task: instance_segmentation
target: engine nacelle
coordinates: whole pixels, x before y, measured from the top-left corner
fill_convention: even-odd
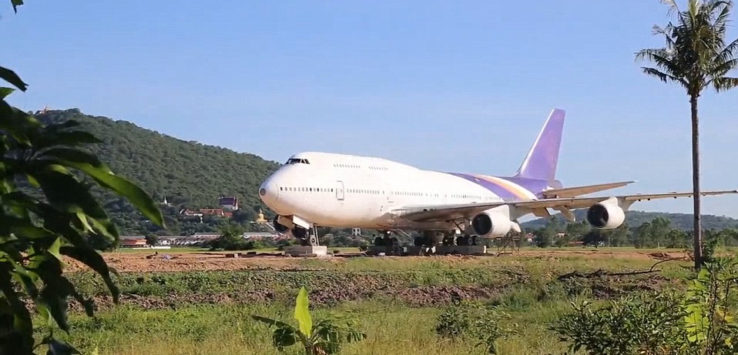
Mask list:
[[[586,218],[590,225],[599,229],[614,229],[622,225],[625,220],[625,212],[618,202],[617,198],[613,197],[609,199],[596,204],[592,206],[588,209]]]
[[[502,237],[512,230],[519,232],[520,228],[518,224],[510,219],[506,214],[493,210],[488,210],[478,214],[471,219],[471,226],[475,234],[481,237],[485,238]]]

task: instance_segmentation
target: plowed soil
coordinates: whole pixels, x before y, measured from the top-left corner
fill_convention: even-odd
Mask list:
[[[103,255],[108,265],[120,272],[155,272],[200,271],[255,270],[261,269],[284,270],[292,270],[299,269],[297,261],[306,259],[283,256],[262,256],[234,258],[225,256],[230,253],[220,252],[170,252],[159,250],[155,255],[155,251],[118,252],[104,253]],[[570,257],[588,259],[620,259],[641,260],[687,259],[687,255],[681,251],[657,252],[650,250],[639,251],[631,249],[620,250],[610,249],[590,250],[586,249],[578,250],[552,248],[547,250],[537,249],[516,251],[511,253],[504,253],[500,255],[490,254],[486,256],[465,256],[464,258],[564,258]],[[67,264],[67,271],[76,271],[84,269],[83,265],[70,260]],[[325,262],[340,264],[346,262],[346,258],[332,257],[321,259]],[[428,257],[409,256],[401,258],[410,260],[427,258]],[[459,256],[447,256],[449,260]]]

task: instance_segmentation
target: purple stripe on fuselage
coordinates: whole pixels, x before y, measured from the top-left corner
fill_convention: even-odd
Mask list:
[[[501,198],[506,201],[515,200],[519,199],[515,194],[501,186],[486,180],[481,179],[476,177],[472,175],[459,173],[448,173],[450,174],[467,180],[475,183],[487,189]]]
[[[512,182],[526,189],[534,194],[538,198],[542,198],[542,192],[549,187],[549,182],[542,180],[525,178],[517,177],[505,177],[501,178]],[[553,183],[558,183],[558,181],[553,181]]]
[[[469,174],[455,173],[448,173],[450,174],[467,180],[475,183],[487,189],[501,198],[506,201],[512,201],[521,200],[518,196],[504,187],[487,180],[481,179]],[[499,179],[503,179],[519,185],[532,193],[538,197],[542,197],[541,192],[548,187],[548,182],[541,180],[516,177],[498,177]]]

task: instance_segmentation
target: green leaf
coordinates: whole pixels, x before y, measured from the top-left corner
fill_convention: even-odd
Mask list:
[[[14,91],[14,89],[6,87],[0,87],[0,99],[3,99],[9,95]]]
[[[91,177],[101,185],[113,191],[119,195],[127,199],[145,215],[149,219],[156,224],[160,226],[164,226],[164,220],[160,210],[156,204],[147,193],[137,186],[129,181],[114,174],[108,167],[101,163],[97,159],[94,155],[74,149],[60,148],[56,148],[44,152],[44,156],[55,157],[59,163],[79,170]]]
[[[274,346],[281,350],[286,347],[293,345],[297,342],[296,330],[291,327],[278,327],[273,333],[272,337]]]
[[[60,238],[56,238],[52,245],[48,247],[47,251],[53,256],[58,259],[60,263],[62,260],[60,253],[60,248],[62,243],[62,239]]]
[[[300,332],[304,335],[309,338],[311,336],[312,328],[312,321],[311,316],[309,311],[308,296],[307,292],[304,285],[300,290],[297,296],[294,317],[298,322]]]
[[[281,321],[276,320],[260,316],[255,315],[251,315],[252,319],[265,323],[270,326],[285,327],[292,327],[292,326],[288,324]]]
[[[27,83],[23,82],[17,74],[11,70],[0,66],[0,78],[1,78],[13,85],[22,91],[25,91],[27,88]],[[22,0],[12,0],[13,2],[14,10],[18,5],[22,4]]]
[[[106,219],[107,215],[90,192],[88,187],[79,181],[62,167],[58,165],[46,165],[28,172],[40,183],[42,189],[50,204],[59,211],[71,213],[76,213],[82,211],[91,217],[96,218]]]
[[[60,249],[61,254],[71,257],[82,262],[95,271],[102,277],[109,290],[110,290],[113,297],[114,302],[117,303],[119,298],[120,291],[113,281],[110,275],[110,269],[100,254],[88,246],[62,246]]]

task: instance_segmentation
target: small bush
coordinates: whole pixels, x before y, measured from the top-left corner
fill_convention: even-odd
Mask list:
[[[449,307],[440,314],[437,320],[436,333],[441,336],[449,338],[460,338],[464,337],[478,341],[477,346],[483,346],[488,353],[492,354],[496,354],[496,340],[504,334],[497,322],[500,315],[492,309],[488,308],[481,304],[468,302],[461,302]]]
[[[622,299],[600,308],[595,308],[589,303],[574,304],[574,312],[560,318],[552,328],[559,333],[561,341],[571,341],[571,351],[585,350],[590,354],[735,354],[736,350],[733,344],[738,337],[738,324],[734,318],[736,296],[733,291],[738,281],[738,267],[735,261],[717,260],[712,263],[707,263],[691,282],[685,295],[646,294]]]
[[[677,353],[679,345],[687,334],[677,326],[684,316],[680,310],[680,300],[672,296],[666,295],[643,294],[639,296],[622,299],[598,309],[588,302],[573,305],[574,312],[559,319],[552,329],[560,333],[562,341],[572,341],[571,349],[574,353],[584,348],[590,354],[668,354]]]

